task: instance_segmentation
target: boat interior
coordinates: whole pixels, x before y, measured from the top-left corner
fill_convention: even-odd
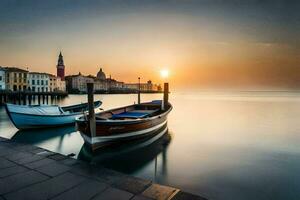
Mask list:
[[[84,103],[80,104],[70,106],[62,107],[61,106],[62,111],[66,113],[76,113],[86,111],[88,111],[88,103]],[[95,101],[94,104],[94,108],[96,108],[101,107],[99,106],[103,103],[100,101]]]
[[[96,116],[96,120],[122,120],[135,119],[151,117],[157,115],[158,115],[164,112],[161,108],[161,101],[154,101],[140,104],[136,104],[124,107],[114,109],[102,112],[97,114]]]

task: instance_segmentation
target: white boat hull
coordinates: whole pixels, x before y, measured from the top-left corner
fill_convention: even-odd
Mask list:
[[[18,113],[10,113],[9,116],[14,125],[19,129],[28,129],[46,127],[53,127],[66,125],[75,123],[75,119],[82,116],[82,114],[70,115],[59,115],[54,116],[48,115],[50,116],[30,115]]]

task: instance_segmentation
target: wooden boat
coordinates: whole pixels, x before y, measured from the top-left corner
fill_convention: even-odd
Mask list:
[[[68,125],[75,123],[75,119],[84,115],[88,110],[88,105],[89,104],[85,103],[75,105],[62,107],[55,105],[21,105],[7,104],[5,105],[6,111],[10,119],[15,126],[17,128],[21,130],[28,129],[50,127],[54,127]],[[94,102],[94,107],[97,108],[103,103],[100,101]]]
[[[95,133],[91,133],[90,129],[89,120],[85,117],[81,117],[76,120],[77,128],[80,132],[86,144],[90,146],[93,150],[98,148],[104,146],[117,142],[127,140],[131,140],[145,137],[150,136],[162,131],[167,131],[167,117],[169,113],[172,109],[172,105],[168,102],[162,110],[162,101],[156,101],[151,102],[136,104],[104,111],[95,115],[96,127]]]

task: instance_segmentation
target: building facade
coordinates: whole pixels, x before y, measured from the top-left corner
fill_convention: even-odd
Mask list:
[[[5,70],[5,74],[6,88],[7,90],[16,91],[26,91],[28,86],[28,71],[26,70],[21,69],[13,67],[6,67]]]
[[[66,84],[65,80],[61,80],[61,78],[59,77],[57,77],[56,82],[57,87],[57,91],[64,92],[66,92]]]
[[[46,92],[50,91],[49,89],[49,85],[50,79],[49,74],[45,73],[33,72],[29,72],[28,85],[28,90],[35,92]]]
[[[66,77],[67,87],[68,91],[80,92],[84,92],[83,93],[87,91],[87,83],[93,83],[94,81],[94,79],[90,77],[86,76],[84,76],[80,73],[77,75],[68,76]]]
[[[140,86],[140,91],[145,92],[161,91],[161,86],[158,84],[153,84],[151,80],[150,80],[145,83],[126,83],[125,82],[124,87],[131,90],[135,90],[138,91]]]
[[[50,92],[65,92],[66,90],[66,86],[65,81],[62,81],[60,77],[57,77],[51,74],[49,74],[49,88]]]
[[[57,66],[57,77],[60,77],[63,82],[65,79],[65,67],[63,57],[61,52],[60,52],[57,65],[56,68]]]
[[[1,67],[0,68],[0,90],[5,90],[6,89],[5,74],[5,69]]]
[[[131,92],[138,91],[139,85],[138,83],[126,83],[113,79],[110,75],[108,79],[101,67],[96,77],[91,75],[87,76],[85,76],[80,73],[78,75],[66,76],[66,79],[67,91],[73,93],[83,93],[87,92],[87,83],[90,82],[94,83],[94,91],[97,92]],[[151,80],[146,83],[141,83],[140,85],[141,91],[148,92],[159,91],[159,85],[155,84],[153,84]]]

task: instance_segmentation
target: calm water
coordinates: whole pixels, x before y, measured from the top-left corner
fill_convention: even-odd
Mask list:
[[[251,93],[236,93],[228,94],[200,93],[196,94],[180,93],[172,94],[170,100],[174,107],[168,120],[169,133],[160,138],[149,141],[142,141],[136,144],[101,151],[92,158],[92,162],[99,162],[108,167],[133,175],[176,187],[213,199],[300,199],[300,94],[295,93],[263,92],[253,92]],[[20,132],[10,123],[4,109],[0,107],[0,135],[18,141],[27,142],[47,149],[65,154],[75,153],[77,158],[88,160],[89,156],[83,147],[83,141],[79,133],[72,127],[25,132]],[[106,109],[129,104],[136,101],[136,95],[98,95],[94,97],[103,101],[103,108]],[[62,101],[59,104],[67,105],[86,101],[86,95],[71,95]],[[161,99],[160,94],[142,94],[143,100]]]

